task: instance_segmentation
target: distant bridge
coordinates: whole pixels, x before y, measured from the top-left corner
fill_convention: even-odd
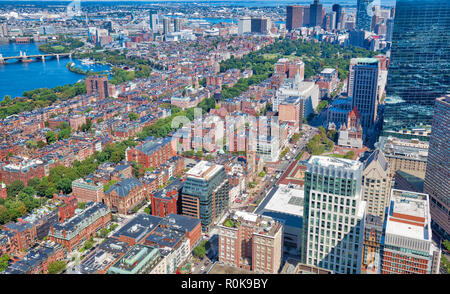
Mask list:
[[[20,55],[18,56],[11,56],[5,57],[0,54],[0,64],[7,64],[7,62],[6,61],[15,59],[19,62],[31,62],[41,60],[44,62],[48,56],[50,60],[54,58],[58,59],[67,57],[71,58],[72,54],[73,53],[64,53],[46,54],[42,54],[28,55],[24,52],[20,51]]]

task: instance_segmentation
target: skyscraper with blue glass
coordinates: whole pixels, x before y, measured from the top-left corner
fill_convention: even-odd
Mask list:
[[[371,27],[373,12],[372,8],[375,1],[376,0],[358,0],[357,3],[356,25],[356,29],[361,30],[367,31],[371,31]]]
[[[384,117],[383,135],[391,135],[399,137],[416,138],[428,140],[433,113],[433,107],[435,99],[450,93],[450,0],[397,0],[392,41],[391,59],[386,89],[387,95]]]

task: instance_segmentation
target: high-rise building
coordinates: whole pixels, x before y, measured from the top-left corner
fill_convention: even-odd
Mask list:
[[[202,224],[202,230],[208,231],[210,226],[217,220],[218,220],[228,207],[229,199],[229,183],[225,171],[224,166],[205,161],[201,161],[186,173],[187,177],[183,186],[181,200],[182,215],[200,219]]]
[[[426,131],[430,128],[433,116],[433,107],[435,99],[450,93],[450,45],[448,41],[450,37],[449,23],[450,19],[450,0],[397,0],[392,41],[391,58],[386,89],[387,96],[384,116],[383,135],[422,139],[427,140]]]
[[[94,94],[98,94],[99,98],[100,99],[104,99],[110,95],[108,77],[106,76],[90,76],[86,78],[86,84],[87,94],[91,95]]]
[[[391,193],[389,210],[386,217],[384,237],[382,242],[381,263],[381,274],[433,274],[439,272],[440,250],[433,245],[432,237],[429,201],[429,195],[415,192],[392,189]]]
[[[364,163],[364,167],[362,175],[362,199],[367,202],[366,209],[366,213],[369,214],[380,217],[383,222],[384,219],[385,211],[389,203],[390,192],[392,183],[391,184],[390,169],[389,164],[386,158],[380,150],[375,150]]]
[[[251,31],[251,18],[247,16],[243,16],[245,17],[241,17],[238,22],[238,34],[241,35],[245,33],[250,33]]]
[[[302,262],[331,270],[336,273],[360,274],[365,209],[366,203],[362,201],[361,192],[362,163],[357,161],[321,156],[312,156],[307,163],[307,169],[305,175],[304,198]]]
[[[342,29],[343,25],[343,16],[344,16],[343,12],[343,8],[342,6],[338,4],[334,4],[332,7],[332,12],[333,10],[336,14],[336,16],[335,29],[339,29],[338,30]]]
[[[357,3],[356,25],[356,28],[360,30],[371,31],[371,27],[373,12],[372,7],[373,9],[373,2],[376,0],[358,0]]]
[[[268,18],[264,17],[252,17],[251,20],[251,32],[253,33],[257,33],[264,34],[268,33],[270,28],[269,27],[270,22]]]
[[[330,12],[326,14],[323,20],[323,29],[327,31],[332,31],[334,28],[335,30],[336,22],[336,13],[334,12]]]
[[[150,21],[150,28],[153,32],[154,33],[158,33],[159,19],[158,12],[155,10],[150,10],[149,14],[150,18],[149,23]]]
[[[163,34],[166,35],[171,32],[172,32],[171,24],[171,20],[170,18],[164,17],[163,20]]]
[[[378,103],[377,97],[378,93],[378,59],[374,58],[359,58],[353,63],[352,72],[353,88],[352,95],[353,99],[352,102],[352,106],[357,108],[361,116],[361,125],[366,133],[367,128],[371,128],[375,122],[376,118]]]
[[[180,32],[181,30],[183,19],[181,18],[175,18],[174,21],[174,31],[176,32]]]
[[[445,95],[447,96],[436,99],[436,103],[434,109],[434,115],[430,140],[424,186],[424,192],[429,194],[430,198],[431,214],[432,227],[438,234],[447,239],[450,239],[450,158],[450,95]]]
[[[283,227],[282,224],[272,218],[242,211],[235,211],[220,224],[218,225],[219,233],[219,260],[227,265],[253,271],[257,273],[272,274],[277,274],[282,262]]]
[[[292,6],[287,6],[286,11],[286,30],[290,31],[303,26],[303,6],[294,5]]]
[[[318,26],[322,26],[323,22],[323,5],[319,3],[319,0],[314,0],[314,3],[310,5],[309,13],[310,11],[309,25],[312,27]]]

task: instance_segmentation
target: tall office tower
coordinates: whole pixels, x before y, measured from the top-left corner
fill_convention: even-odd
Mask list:
[[[87,94],[89,95],[93,94],[97,94],[99,95],[99,99],[104,99],[110,95],[108,79],[108,77],[104,76],[88,76],[86,79],[86,86]]]
[[[434,115],[430,140],[424,186],[424,192],[429,194],[430,198],[432,227],[438,234],[447,239],[450,239],[450,162],[450,95],[436,99],[434,109]]]
[[[171,26],[171,19],[166,17],[164,17],[163,20],[163,34],[166,35],[172,31]]]
[[[245,17],[240,18],[238,22],[238,34],[241,35],[245,33],[250,33],[251,31],[251,18],[247,16],[243,16]]]
[[[292,6],[287,6],[286,11],[286,30],[290,31],[303,26],[303,6],[294,5]]]
[[[342,6],[338,4],[334,4],[332,7],[332,12],[333,10],[336,14],[335,30],[336,29],[338,29],[339,30],[343,28],[343,18],[344,14],[343,12],[343,8]]]
[[[423,140],[429,140],[426,131],[430,129],[433,116],[433,107],[435,99],[450,93],[450,32],[449,28],[450,18],[450,0],[397,0],[395,15],[390,64],[386,89],[387,95],[384,117],[383,136],[389,135],[408,138],[417,138]]]
[[[307,163],[307,169],[305,174],[303,232],[302,261],[309,265],[314,265],[334,271],[336,273],[360,274],[365,208],[366,204],[361,198],[362,163],[357,161],[321,156],[312,156]]]
[[[6,37],[8,36],[8,32],[7,23],[0,23],[0,37]]]
[[[356,24],[356,29],[368,31],[371,31],[371,27],[373,12],[372,7],[373,9],[373,2],[376,0],[358,0],[357,3]]]
[[[323,22],[323,5],[319,3],[319,0],[314,0],[314,3],[310,5],[310,12],[309,25],[312,27],[318,26],[322,26]]]
[[[304,6],[303,11],[303,26],[309,26],[310,24],[310,7],[306,6]]]
[[[222,223],[218,225],[219,237],[219,248],[218,257],[220,261],[227,265],[252,271],[257,273],[272,274],[277,274],[282,262],[283,232],[283,225],[271,217],[259,215],[243,211],[236,211],[226,217]]]
[[[433,274],[439,272],[440,250],[433,245],[430,218],[429,195],[415,192],[392,189],[389,208],[385,224],[384,242],[382,242],[381,269],[381,274]]]
[[[370,155],[364,163],[364,167],[362,175],[362,198],[367,204],[365,213],[380,217],[383,222],[384,219],[385,211],[389,203],[390,192],[392,183],[391,184],[390,169],[389,164],[386,158],[380,150],[376,150]]]
[[[386,22],[386,41],[390,42],[392,41],[394,25],[394,19],[388,19]]]
[[[251,20],[251,31],[252,33],[256,33],[265,34],[269,32],[269,22],[268,18],[262,17],[252,17]]]
[[[149,23],[150,21],[150,29],[151,29],[153,33],[158,33],[159,19],[158,12],[155,10],[150,10],[149,14],[150,18]]]
[[[175,18],[174,21],[174,30],[175,32],[179,32],[181,31],[181,27],[182,25],[183,19],[179,18]]]
[[[323,29],[327,31],[331,31],[335,28],[336,24],[336,13],[334,12],[330,12],[326,14],[323,20]]]
[[[371,128],[375,122],[376,118],[378,103],[377,99],[378,91],[378,59],[372,58],[358,58],[357,60],[352,62],[354,64],[352,70],[353,89],[352,94],[353,97],[352,102],[352,106],[357,108],[361,116],[361,124],[365,132],[367,128]]]
[[[187,177],[182,188],[181,204],[182,214],[191,217],[200,219],[202,224],[202,230],[208,231],[215,221],[218,220],[228,207],[229,199],[229,183],[223,166],[205,161],[201,161],[186,173]]]

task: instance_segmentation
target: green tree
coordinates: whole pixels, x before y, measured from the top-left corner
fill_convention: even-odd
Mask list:
[[[19,192],[23,190],[25,186],[24,186],[23,182],[19,180],[15,180],[8,186],[7,187],[7,195],[10,196],[16,196]]]
[[[56,133],[53,131],[48,131],[46,134],[46,138],[47,144],[53,144],[51,143],[56,142],[57,138]]]
[[[6,254],[5,254],[0,257],[0,272],[3,272],[8,266],[8,262],[10,258],[10,256]]]
[[[135,112],[130,112],[129,114],[128,112],[128,116],[130,120],[130,121],[134,121],[138,119],[139,118],[138,114],[134,113]]]
[[[62,260],[58,261],[57,261],[49,263],[48,269],[48,273],[51,274],[58,274],[65,270],[67,265],[66,266],[66,262]]]

